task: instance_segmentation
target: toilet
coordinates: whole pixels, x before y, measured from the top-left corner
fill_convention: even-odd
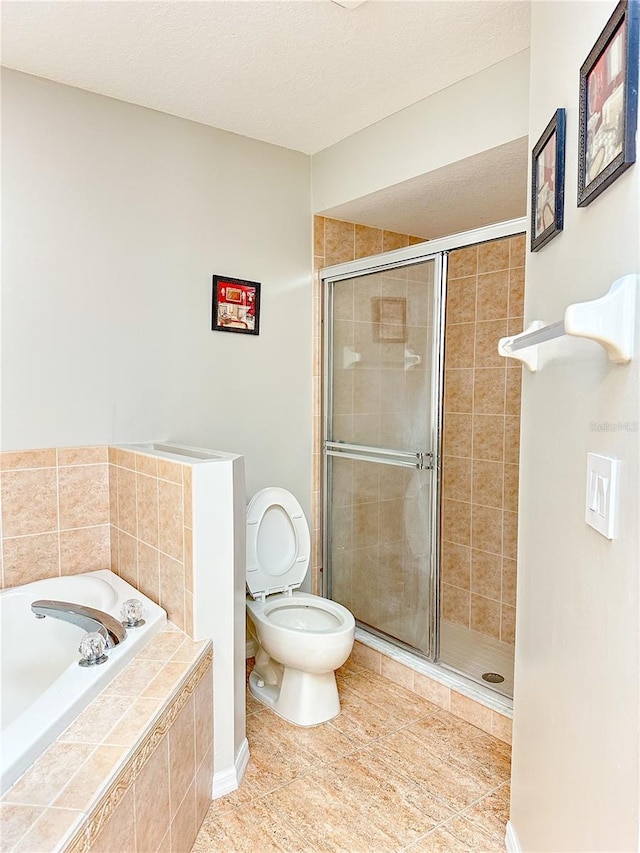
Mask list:
[[[353,646],[356,622],[350,611],[338,603],[312,594],[296,591],[303,581],[310,562],[310,534],[304,512],[294,495],[284,489],[272,487],[261,490],[249,502],[246,513],[247,581],[247,610],[249,626],[258,643],[254,668],[249,679],[249,691],[259,701],[289,722],[306,727],[320,724],[336,717],[341,710],[334,671],[347,660]]]

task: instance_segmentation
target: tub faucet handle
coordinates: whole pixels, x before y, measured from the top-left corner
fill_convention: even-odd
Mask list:
[[[145,624],[145,620],[142,619],[143,609],[142,601],[133,598],[125,601],[122,606],[121,610],[121,614],[123,621],[123,625],[127,628],[132,628],[139,627]]]
[[[107,661],[109,657],[104,653],[107,646],[107,638],[99,631],[86,633],[82,638],[78,650],[82,656],[79,662],[80,666],[87,667],[101,664]]]

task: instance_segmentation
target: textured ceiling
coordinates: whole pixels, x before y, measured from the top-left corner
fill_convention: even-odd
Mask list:
[[[473,156],[412,179],[322,212],[326,216],[432,239],[524,216],[526,212],[527,188],[528,139],[524,137]]]
[[[530,2],[516,0],[371,0],[350,11],[326,0],[235,0],[111,2],[4,0],[1,4],[2,30],[2,65],[299,151],[312,154],[369,125],[528,47]]]

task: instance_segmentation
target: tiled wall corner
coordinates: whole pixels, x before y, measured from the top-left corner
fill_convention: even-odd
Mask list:
[[[10,587],[50,577],[109,568],[110,561],[108,456],[106,446],[0,452],[0,559],[2,587]]]
[[[470,698],[423,674],[416,671],[361,643],[356,640],[349,660],[356,665],[381,675],[398,685],[416,694],[504,742],[511,744],[512,722],[510,718]]]
[[[500,357],[496,351],[499,338],[523,330],[525,235],[519,235],[456,250],[449,254],[445,334],[445,383],[444,406],[442,537],[442,617],[512,645],[514,644],[521,372],[520,364]]]
[[[314,215],[313,227],[314,232],[313,351],[312,375],[313,379],[313,415],[312,434],[313,450],[311,531],[313,545],[312,568],[312,591],[319,594],[322,584],[320,572],[322,565],[322,495],[321,490],[322,468],[322,363],[323,343],[321,335],[322,299],[321,284],[318,271],[324,267],[424,242],[423,238]]]
[[[116,447],[109,447],[109,469],[111,544],[111,569],[164,608],[173,624],[193,636],[192,466]]]
[[[115,447],[95,446],[73,448],[43,449],[0,453],[0,566],[2,587],[10,587],[45,578],[109,568],[166,609],[170,620],[189,635],[193,635],[192,472],[191,466]]]

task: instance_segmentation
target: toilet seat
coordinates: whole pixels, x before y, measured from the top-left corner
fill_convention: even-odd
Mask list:
[[[308,525],[301,506],[293,494],[283,488],[269,487],[256,493],[247,506],[246,521],[246,580],[249,591],[253,598],[262,598],[273,593],[290,592],[300,586],[307,572],[310,556],[310,537]]]

